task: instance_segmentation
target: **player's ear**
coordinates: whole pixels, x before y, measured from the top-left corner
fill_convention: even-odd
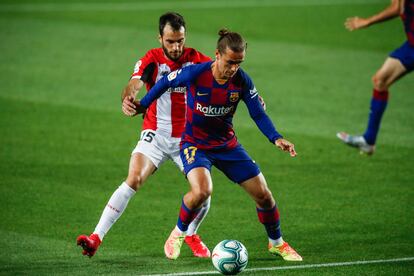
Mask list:
[[[162,37],[159,33],[158,38],[158,39],[161,45],[162,45]]]
[[[218,60],[220,55],[219,51],[218,50],[217,48],[215,51],[215,59]]]

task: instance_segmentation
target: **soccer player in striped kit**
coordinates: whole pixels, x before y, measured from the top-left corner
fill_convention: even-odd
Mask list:
[[[136,147],[131,154],[128,177],[115,191],[108,202],[94,231],[90,236],[82,235],[77,238],[77,244],[83,248],[83,254],[92,257],[100,245],[103,238],[112,226],[123,213],[129,201],[146,180],[164,161],[171,159],[182,172],[183,166],[180,156],[179,145],[185,122],[185,87],[169,88],[166,93],[151,105],[146,112],[143,122],[141,137]],[[122,94],[122,109],[125,115],[132,116],[136,115],[134,99],[145,83],[148,91],[160,79],[171,72],[186,66],[211,60],[210,58],[192,48],[185,47],[185,21],[181,15],[169,12],[161,16],[159,22],[159,40],[162,47],[150,50],[136,63],[134,71],[128,84]],[[190,247],[195,257],[210,257],[210,251],[196,233],[199,226],[207,214],[210,204],[209,196],[202,203],[200,212],[189,227],[185,241]],[[172,185],[174,183],[164,183]]]
[[[407,39],[401,46],[392,52],[381,67],[375,74],[372,79],[373,83],[373,95],[371,100],[370,111],[367,128],[363,135],[350,135],[345,132],[341,132],[337,133],[337,137],[342,140],[346,144],[359,149],[361,153],[365,153],[370,155],[374,153],[377,136],[380,129],[380,123],[388,102],[389,92],[389,88],[392,84],[405,75],[413,71],[414,67],[414,0],[392,0],[390,5],[382,11],[368,18],[353,17],[346,20],[345,27],[351,31],[356,30],[400,16],[401,16],[406,33]]]
[[[238,142],[233,129],[232,120],[239,102],[243,100],[247,106],[250,115],[261,131],[269,140],[273,144],[284,151],[289,152],[292,157],[297,156],[293,144],[283,138],[276,130],[272,122],[265,112],[260,102],[258,92],[249,76],[239,67],[245,58],[246,44],[245,40],[237,33],[222,29],[219,33],[220,37],[217,42],[216,57],[214,61],[189,66],[173,72],[159,81],[139,103],[142,108],[146,108],[157,98],[163,95],[165,88],[186,85],[187,101],[186,122],[185,131],[180,145],[182,158],[186,175],[191,187],[190,191],[183,197],[177,224],[165,244],[164,249],[167,258],[174,259],[178,258],[182,244],[190,223],[198,213],[204,201],[210,197],[212,191],[211,166],[215,166],[220,170],[232,181],[239,184],[255,201],[259,221],[264,225],[269,239],[268,250],[273,254],[277,254],[289,261],[302,261],[301,256],[283,240],[280,225],[279,212],[274,199],[259,168]]]

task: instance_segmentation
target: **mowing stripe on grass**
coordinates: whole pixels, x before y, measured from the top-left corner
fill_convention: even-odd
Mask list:
[[[256,7],[298,6],[313,6],[328,5],[359,4],[363,5],[383,3],[383,0],[292,0],[284,1],[262,0],[248,0],[244,1],[212,1],[164,2],[132,3],[75,3],[50,3],[28,4],[4,4],[0,5],[0,12],[50,12],[63,11],[67,12],[72,11],[125,11],[148,10],[170,9],[170,7],[174,7],[174,9],[195,9],[218,8],[233,8],[237,7],[241,8]]]
[[[371,264],[386,263],[401,262],[405,262],[414,261],[414,257],[407,257],[403,258],[388,259],[372,260],[362,261],[344,262],[330,263],[314,264],[304,265],[282,266],[278,267],[256,268],[249,269],[243,270],[247,272],[263,271],[286,270],[291,270],[313,268],[328,267],[347,266],[360,265]],[[141,276],[176,276],[203,275],[220,274],[216,271],[207,271],[203,272],[186,272],[180,273],[158,274],[146,274]]]

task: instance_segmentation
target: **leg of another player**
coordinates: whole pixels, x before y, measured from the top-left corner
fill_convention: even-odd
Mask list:
[[[94,233],[98,234],[101,240],[120,216],[121,216],[127,205],[130,199],[143,184],[148,177],[157,169],[150,159],[143,154],[138,152],[132,155],[130,161],[128,177],[113,194],[105,208],[98,224],[95,229]]]
[[[148,177],[148,176],[152,174],[156,168],[150,159],[141,153],[136,153],[131,156],[128,176],[125,182],[124,182],[115,190],[104,209],[100,219],[92,235],[88,236],[82,235],[78,237],[77,241],[78,245],[82,246],[84,250],[83,255],[93,256],[107,232],[109,231],[112,226],[120,217],[126,208],[130,198],[134,196],[136,191],[140,188]]]
[[[405,67],[401,63],[398,59],[388,57],[382,66],[375,74],[372,78],[373,86],[373,94],[370,105],[370,112],[368,120],[368,125],[366,130],[363,136],[369,145],[375,145],[378,132],[379,132],[381,120],[386,108],[388,101],[388,90],[391,85],[402,76],[403,76],[406,71]]]
[[[198,213],[188,227],[187,232],[185,239],[185,243],[189,246],[192,251],[194,256],[202,258],[209,258],[211,255],[211,253],[207,246],[203,243],[200,237],[197,233],[197,231],[204,219],[206,217],[210,207],[211,197],[208,197],[203,203]]]
[[[199,212],[192,222],[191,223],[188,228],[187,233],[188,236],[195,235],[196,235],[197,232],[199,227],[203,221],[205,217],[206,217],[209,210],[211,201],[211,197],[208,197],[206,201],[203,203]]]
[[[265,179],[262,173],[243,182],[240,184],[244,189],[253,199],[256,203],[256,208],[259,220],[265,227],[269,240],[268,249],[270,253],[282,256],[284,260],[291,261],[302,261],[302,257],[286,242],[283,240],[280,225],[279,212],[272,194],[268,187]]]
[[[189,225],[198,214],[203,203],[210,197],[212,190],[212,181],[210,171],[203,167],[193,168],[187,175],[187,178],[190,184],[190,190],[183,198],[178,218],[177,225],[171,233],[164,246],[165,256],[170,259],[177,259],[180,254],[180,250],[185,236],[187,232]]]
[[[362,135],[350,135],[345,132],[336,133],[338,138],[348,145],[359,148],[360,152],[370,155],[374,153],[377,136],[379,132],[382,118],[387,106],[389,93],[388,90],[390,86],[405,74],[407,70],[397,58],[388,57],[380,69],[376,72],[372,78],[373,86],[373,93],[370,105],[370,110],[367,127],[365,133]]]

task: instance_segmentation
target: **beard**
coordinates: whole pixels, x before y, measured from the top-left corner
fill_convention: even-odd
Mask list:
[[[170,53],[168,51],[164,45],[162,45],[162,48],[164,53],[169,59],[173,61],[177,61],[182,55],[183,51],[177,51]]]

